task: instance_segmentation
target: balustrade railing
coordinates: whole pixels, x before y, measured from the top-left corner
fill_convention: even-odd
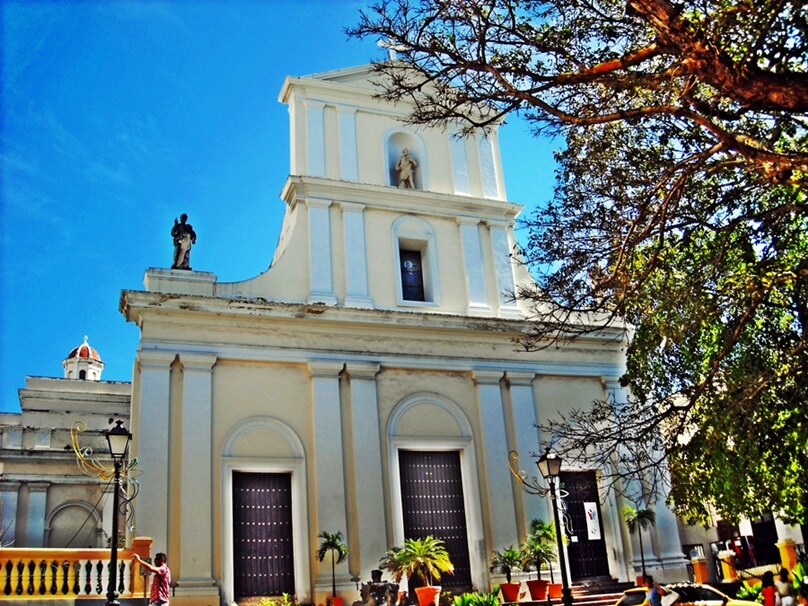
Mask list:
[[[140,537],[133,540],[132,548],[118,549],[118,565],[114,575],[110,575],[110,549],[0,548],[0,602],[14,600],[106,598],[111,577],[120,598],[146,596],[147,578],[140,574],[140,567],[132,563],[131,556],[136,553],[144,559],[150,557],[152,538]]]

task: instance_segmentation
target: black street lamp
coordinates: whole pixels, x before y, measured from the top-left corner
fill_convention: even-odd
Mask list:
[[[564,606],[572,606],[573,602],[572,594],[569,585],[567,574],[566,560],[559,517],[557,498],[556,484],[559,480],[559,476],[562,464],[562,459],[548,447],[543,456],[537,461],[537,465],[540,472],[549,485],[553,511],[562,581],[562,599]]]
[[[106,437],[114,465],[114,487],[112,525],[109,572],[109,579],[106,605],[111,606],[119,606],[117,589],[118,579],[117,563],[118,537],[118,513],[120,505],[120,483],[121,469],[127,454],[132,435],[123,425],[123,421],[117,420],[115,426],[106,433]]]

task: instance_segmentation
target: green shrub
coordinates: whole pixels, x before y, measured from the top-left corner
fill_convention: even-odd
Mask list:
[[[280,599],[278,598],[262,597],[254,606],[300,606],[294,597],[287,593],[283,593]]]
[[[738,590],[736,595],[736,599],[743,600],[761,602],[762,604],[761,588],[763,587],[759,583],[754,586],[750,586],[745,580]]]
[[[491,592],[468,592],[454,597],[453,606],[499,606],[498,594],[499,592],[499,587],[498,585],[493,588]]]

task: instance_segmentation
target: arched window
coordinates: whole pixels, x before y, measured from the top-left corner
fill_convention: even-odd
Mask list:
[[[439,304],[439,291],[438,268],[435,240],[433,229],[426,221],[410,216],[405,216],[396,220],[393,225],[393,245],[396,256],[397,268],[397,297],[399,305],[418,304]]]

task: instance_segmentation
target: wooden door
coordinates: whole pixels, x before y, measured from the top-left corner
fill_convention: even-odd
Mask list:
[[[567,493],[563,500],[566,506],[567,533],[569,540],[567,547],[569,558],[570,575],[573,582],[584,579],[610,578],[606,543],[602,524],[596,472],[562,472],[560,477],[563,491]]]
[[[441,586],[455,591],[471,589],[471,576],[465,508],[459,451],[412,451],[400,450],[399,455],[405,538],[424,538],[431,535],[444,541],[454,566],[454,575],[444,575],[440,582]]]
[[[295,587],[292,533],[291,473],[249,473],[233,472],[233,510],[234,592],[236,598],[252,596],[279,596],[284,593],[295,594]]]

